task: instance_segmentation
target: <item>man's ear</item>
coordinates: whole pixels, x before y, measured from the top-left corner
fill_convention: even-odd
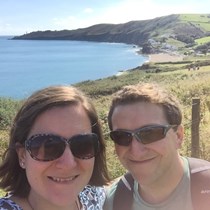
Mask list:
[[[182,125],[179,125],[177,128],[176,134],[177,136],[176,145],[177,143],[177,149],[180,149],[183,142],[184,136],[184,129]]]
[[[25,169],[25,162],[26,152],[25,148],[22,144],[18,143],[16,143],[15,147],[16,145],[16,151],[18,156],[20,167]]]

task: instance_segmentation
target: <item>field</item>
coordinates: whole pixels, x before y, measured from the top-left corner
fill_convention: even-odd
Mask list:
[[[200,27],[206,30],[206,31],[210,31],[209,16],[209,14],[204,14],[206,15],[202,14],[182,14],[181,17],[180,17],[183,22],[189,21],[192,22],[199,27]]]
[[[196,39],[195,41],[198,45],[205,44],[209,42],[210,42],[210,36],[202,38],[199,39]]]
[[[112,94],[122,86],[124,85],[135,84],[141,82],[156,82],[168,89],[176,95],[182,103],[183,107],[184,118],[183,122],[185,129],[185,140],[182,148],[179,152],[183,155],[191,156],[191,128],[192,118],[191,120],[192,102],[192,98],[200,98],[201,110],[199,134],[200,140],[200,157],[205,159],[210,160],[210,129],[210,66],[209,61],[197,58],[190,61],[186,60],[172,63],[171,62],[159,63],[148,63],[138,68],[123,72],[119,75],[93,81],[85,81],[75,85],[87,93],[93,100],[99,114],[102,125],[107,146],[107,161],[109,170],[112,177],[115,178],[119,176],[125,171],[118,161],[114,152],[114,146],[107,134],[108,130],[107,121],[107,114]],[[10,99],[0,98],[0,105],[0,151],[1,155],[8,142],[8,130],[12,120],[21,102]],[[199,66],[199,70],[189,70],[189,66],[195,64]]]

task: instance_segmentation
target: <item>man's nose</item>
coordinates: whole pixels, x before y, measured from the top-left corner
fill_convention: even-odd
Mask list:
[[[144,152],[145,150],[145,145],[140,141],[138,137],[135,136],[137,135],[133,135],[132,138],[131,145],[130,143],[130,148],[131,152],[135,154],[135,153],[138,154],[140,153],[138,152]]]

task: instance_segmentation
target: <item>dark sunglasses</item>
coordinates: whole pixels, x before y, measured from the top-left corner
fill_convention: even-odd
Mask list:
[[[158,141],[164,138],[169,130],[172,128],[174,128],[178,126],[176,125],[149,125],[151,126],[147,126],[134,130],[135,131],[127,130],[115,130],[110,132],[110,136],[113,141],[117,144],[123,146],[129,146],[132,141],[133,137],[135,137],[137,141],[138,141],[144,144],[148,144],[153,142]]]
[[[52,134],[39,134],[31,136],[30,138],[25,141],[25,147],[26,149],[30,154],[33,159],[40,161],[51,161],[57,159],[62,156],[67,145],[69,145],[70,149],[72,153],[76,158],[83,159],[89,159],[95,156],[97,153],[99,149],[99,144],[98,137],[97,135],[93,133],[88,133],[90,134],[81,134],[73,136],[69,139],[66,139],[60,136]]]

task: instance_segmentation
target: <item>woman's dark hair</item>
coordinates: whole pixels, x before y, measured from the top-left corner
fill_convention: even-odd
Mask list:
[[[40,90],[34,93],[25,101],[15,117],[13,124],[11,128],[10,135],[9,148],[4,152],[2,163],[0,167],[0,187],[6,191],[18,196],[23,197],[28,196],[30,190],[30,186],[27,179],[25,170],[20,167],[15,145],[17,143],[24,144],[37,117],[45,111],[54,107],[66,106],[71,105],[81,105],[86,112],[90,120],[92,127],[92,132],[98,135],[100,147],[100,151],[95,158],[94,168],[93,171],[92,176],[89,182],[90,185],[100,186],[106,184],[109,180],[106,163],[105,152],[105,145],[99,120],[95,109],[90,99],[82,92],[78,89],[74,87],[70,86],[51,86]]]

